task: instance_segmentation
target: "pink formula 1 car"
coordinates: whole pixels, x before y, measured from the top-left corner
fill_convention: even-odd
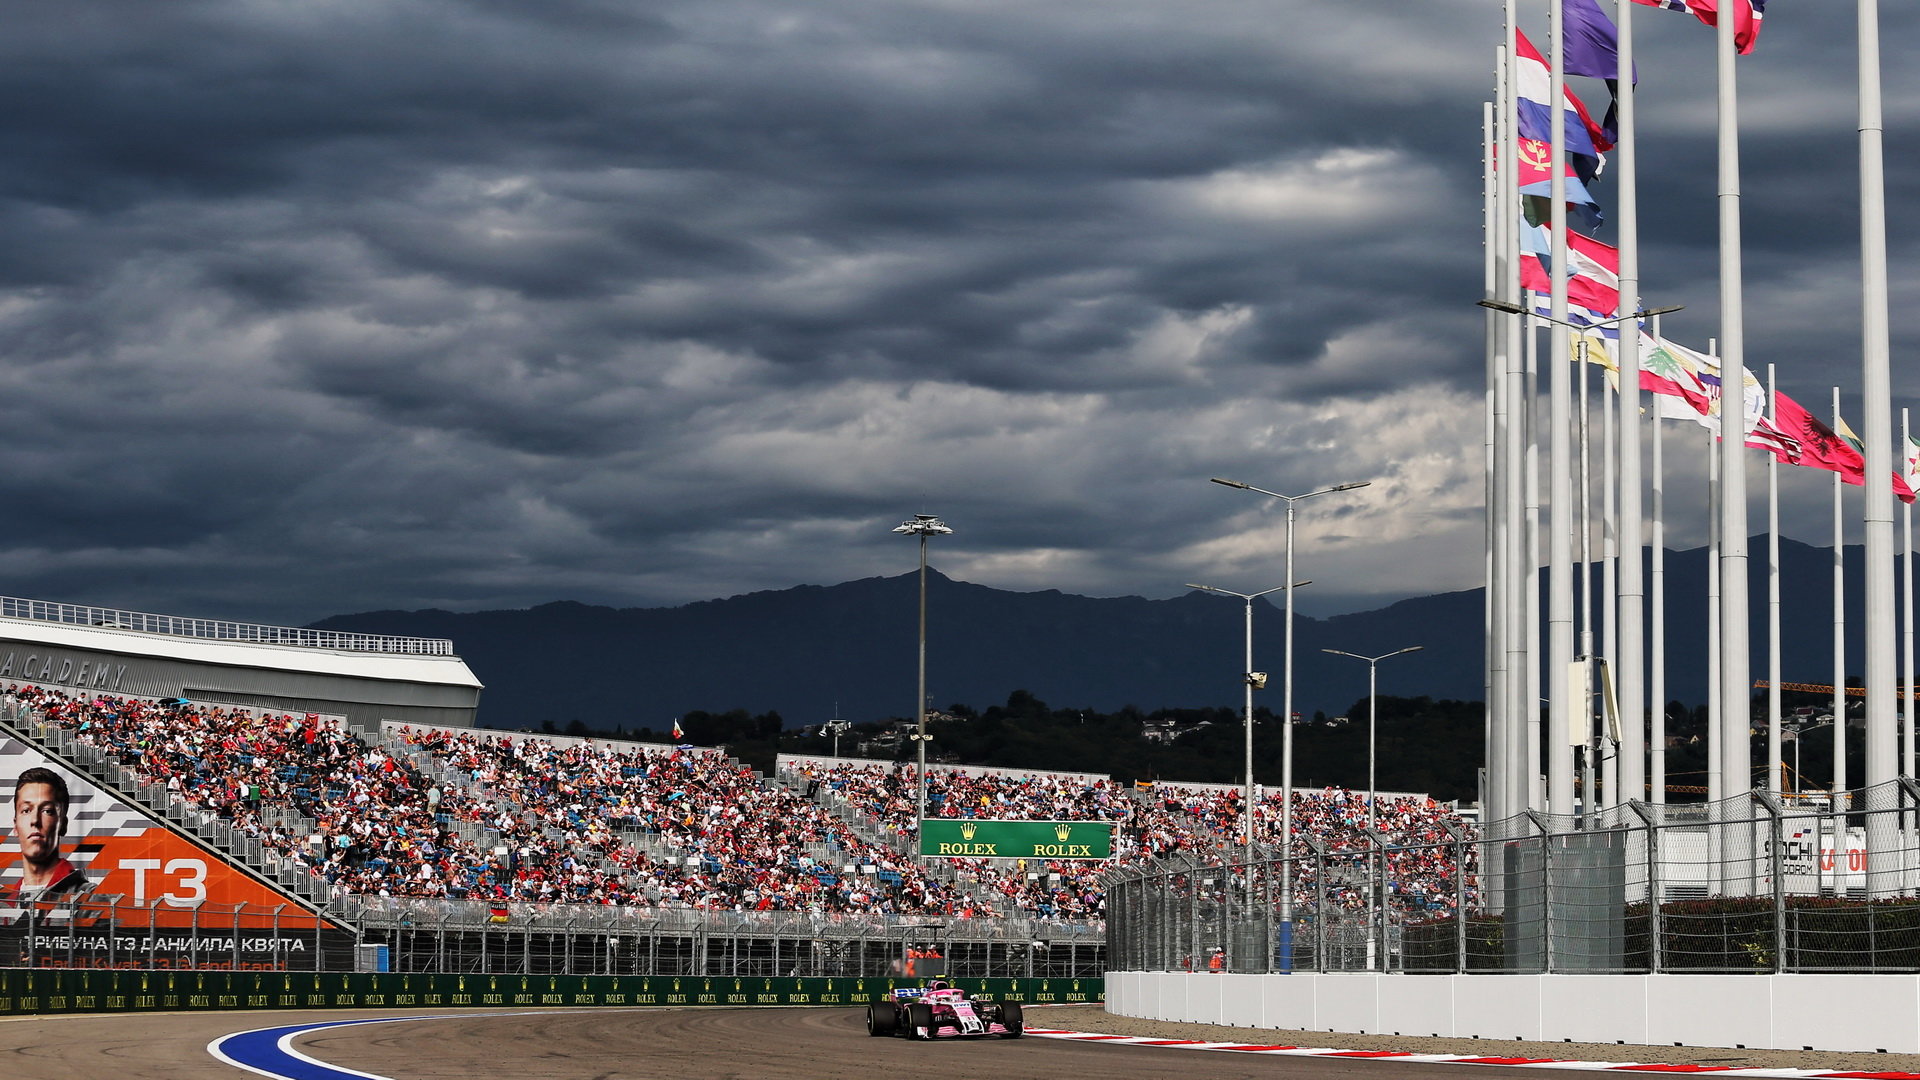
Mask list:
[[[936,978],[922,988],[900,988],[892,991],[889,999],[868,1005],[867,1026],[870,1036],[900,1035],[910,1039],[986,1036],[1018,1039],[1024,1032],[1023,1012],[1020,1003],[972,999],[962,990]]]

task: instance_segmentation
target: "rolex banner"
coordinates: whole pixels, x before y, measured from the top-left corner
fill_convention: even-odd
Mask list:
[[[946,857],[1060,860],[1073,859],[1105,859],[1111,855],[1112,824],[1108,822],[1014,821],[963,819],[927,819],[921,835],[920,855]]]

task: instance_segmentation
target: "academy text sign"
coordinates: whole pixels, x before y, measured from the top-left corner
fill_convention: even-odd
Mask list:
[[[1107,822],[1013,821],[962,819],[926,819],[920,842],[921,855],[946,857],[1036,859],[1105,859],[1111,855],[1112,824]]]

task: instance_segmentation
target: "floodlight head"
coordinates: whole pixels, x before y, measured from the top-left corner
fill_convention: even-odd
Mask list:
[[[1242,482],[1221,478],[1216,477],[1210,478],[1210,482],[1221,485],[1243,490],[1251,488],[1248,484]]]
[[[1360,481],[1338,485],[1329,490],[1336,492],[1344,491],[1362,488],[1370,486],[1371,481]]]
[[[1492,299],[1481,299],[1475,302],[1480,306],[1497,311],[1510,314],[1522,315],[1526,314],[1526,310],[1519,305],[1504,301]]]
[[[934,515],[916,514],[914,518],[892,529],[894,533],[927,536],[952,534],[953,530]]]

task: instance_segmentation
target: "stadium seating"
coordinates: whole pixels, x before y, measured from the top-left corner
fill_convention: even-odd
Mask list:
[[[1104,910],[1099,874],[1109,863],[922,860],[914,856],[917,778],[910,764],[793,758],[774,784],[717,751],[455,729],[396,729],[386,741],[369,741],[320,717],[94,695],[21,684],[8,690],[66,736],[123,764],[174,820],[214,821],[332,894],[718,909],[1101,919]],[[1229,788],[1156,784],[1148,792],[1087,775],[941,767],[927,776],[929,817],[1109,821],[1115,824],[1115,860],[1122,864],[1176,854],[1211,862],[1235,857],[1240,793]],[[1382,802],[1376,826],[1387,839],[1391,903],[1408,915],[1450,912],[1459,894],[1445,846],[1458,819],[1430,799],[1400,796]],[[1296,899],[1305,903],[1324,885],[1331,904],[1364,905],[1363,885],[1335,859],[1317,882],[1305,837],[1327,853],[1365,848],[1365,795],[1333,788],[1295,792]],[[1264,840],[1278,830],[1279,796],[1270,794],[1257,805],[1257,833]]]

